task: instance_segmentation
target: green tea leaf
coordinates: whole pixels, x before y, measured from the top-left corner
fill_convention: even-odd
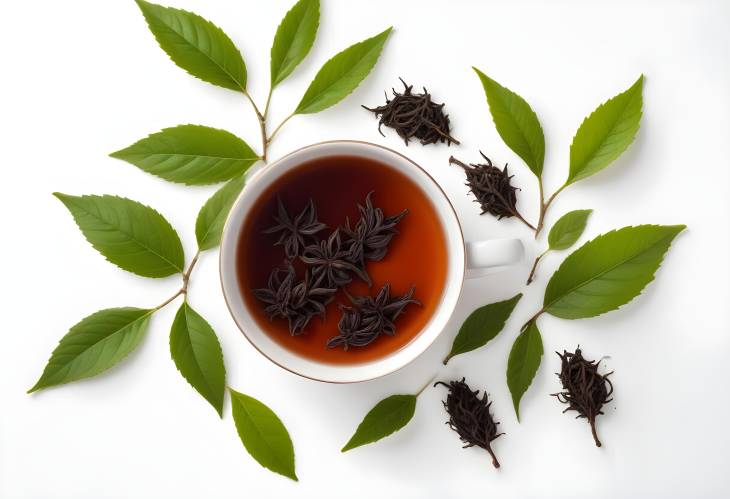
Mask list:
[[[586,243],[568,256],[551,278],[545,292],[543,310],[552,315],[567,319],[576,319],[596,316],[618,308],[637,296],[652,279],[672,241],[686,227],[682,225],[669,226],[643,225],[634,227],[627,227],[604,234]]]
[[[366,415],[348,442],[340,451],[345,452],[357,447],[375,442],[396,432],[402,428],[412,419],[416,407],[417,395],[392,395],[378,402]]]
[[[279,418],[272,410],[258,400],[229,388],[232,402],[232,414],[240,438],[249,454],[264,467],[272,471],[292,479],[298,481],[295,471],[294,452],[293,445],[288,432]]]
[[[68,208],[85,237],[107,260],[123,269],[145,277],[166,277],[183,271],[184,257],[182,245],[176,232],[165,218],[152,208],[132,200],[110,195],[99,196],[95,195],[73,196],[60,193],[53,193]]]
[[[229,212],[233,204],[244,187],[245,179],[242,175],[231,180],[209,198],[199,212],[196,221],[195,231],[198,244],[200,250],[205,250],[213,248],[220,244],[223,228]]]
[[[151,31],[162,49],[166,52],[173,62],[193,76],[202,80],[224,88],[245,92],[247,75],[245,63],[239,51],[227,35],[218,27],[209,21],[193,13],[184,10],[166,7],[140,0],[136,1]]]
[[[316,36],[319,23],[319,0],[299,0],[287,13],[277,29],[271,50],[271,85],[272,89],[290,75],[306,56],[312,47]]]
[[[319,112],[332,106],[346,97],[366,78],[376,63],[392,28],[388,28],[380,34],[351,46],[334,56],[324,64],[317,74],[302,98],[294,114],[307,114]]]
[[[66,383],[94,376],[105,371],[118,363],[138,346],[146,331],[153,310],[126,307],[101,310],[85,318],[70,329],[53,352],[40,378],[28,393],[52,386]]]
[[[543,169],[545,149],[545,143],[543,131],[537,116],[528,103],[520,96],[491,79],[477,68],[473,68],[479,77],[484,89],[495,126],[500,136],[508,147],[523,159],[532,172],[539,178]]]
[[[208,322],[184,301],[177,313],[172,324],[170,335],[170,349],[172,358],[181,374],[199,394],[205,398],[216,410],[221,417],[225,388],[225,370],[222,351],[218,338]]]
[[[643,74],[628,90],[610,99],[599,107],[589,116],[582,123],[573,139],[570,149],[570,170],[566,185],[588,177],[603,169],[622,154],[633,141],[639,129],[643,102],[642,96],[643,80]]]
[[[518,421],[520,420],[519,406],[521,398],[530,385],[540,365],[543,352],[543,346],[540,332],[535,321],[532,321],[524,331],[518,336],[513,345],[508,358],[507,379],[508,386],[511,394],[515,411]]]
[[[453,356],[474,350],[483,346],[497,335],[502,329],[523,294],[519,294],[508,300],[482,306],[470,314],[461,327],[454,341],[450,352],[443,362],[445,365]]]
[[[124,149],[114,152],[109,156],[126,161],[147,172],[169,181],[191,185],[202,185],[222,182],[242,174],[253,164],[261,158],[241,139],[227,131],[199,125],[179,125],[151,135]]]
[[[586,210],[576,210],[569,212],[564,215],[554,224],[549,233],[548,238],[548,242],[550,250],[563,250],[568,248],[574,244],[580,237],[584,231],[587,223],[587,219],[593,210],[588,209]]]

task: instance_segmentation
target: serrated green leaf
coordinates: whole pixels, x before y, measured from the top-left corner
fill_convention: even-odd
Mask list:
[[[545,149],[545,143],[543,131],[537,116],[528,103],[520,96],[490,78],[477,68],[473,68],[479,77],[484,89],[495,126],[500,136],[508,147],[523,159],[532,172],[539,178],[543,169]]]
[[[669,226],[643,225],[634,227],[626,227],[601,235],[586,243],[568,256],[551,278],[545,292],[543,310],[552,315],[567,319],[576,319],[596,316],[618,308],[637,296],[652,279],[672,241],[686,227],[682,225]]]
[[[107,195],[99,196],[95,195],[73,196],[60,193],[53,193],[68,208],[85,237],[107,260],[125,270],[146,277],[166,277],[183,271],[184,257],[182,245],[176,232],[165,218],[152,208],[130,199]]]
[[[260,159],[245,141],[227,131],[199,125],[180,125],[175,127],[167,128],[138,141],[127,148],[114,152],[110,156],[130,163],[149,173],[169,181],[191,185],[204,185],[225,181],[242,174],[253,164]]]
[[[221,417],[225,388],[225,370],[222,350],[218,339],[210,324],[184,301],[178,311],[172,325],[170,335],[170,350],[173,361],[180,372],[190,385],[213,406]]]
[[[244,446],[250,455],[265,468],[294,480],[298,481],[295,471],[294,451],[292,442],[288,432],[278,416],[269,408],[258,400],[229,388],[231,396],[232,415],[240,438]]]
[[[573,139],[570,149],[570,170],[566,185],[588,177],[603,169],[622,154],[633,141],[639,129],[643,102],[642,96],[643,80],[643,74],[628,90],[610,99],[595,110],[582,123]]]
[[[588,209],[586,210],[576,210],[569,212],[564,215],[554,224],[549,233],[548,238],[548,242],[550,250],[563,250],[568,248],[574,244],[580,237],[584,231],[587,223],[587,219],[593,210]]]
[[[70,329],[53,352],[40,378],[28,393],[52,386],[66,383],[94,376],[105,371],[118,363],[138,346],[146,331],[153,310],[126,307],[101,310],[85,318]]]
[[[228,182],[208,199],[199,212],[196,220],[195,231],[198,246],[201,251],[213,248],[220,244],[223,228],[229,212],[233,204],[242,190],[245,184],[245,179],[242,175],[233,179]]]
[[[345,452],[357,447],[375,442],[396,432],[405,426],[412,418],[415,412],[417,395],[392,395],[378,402],[366,415],[346,445],[340,451]]]
[[[272,89],[290,75],[306,56],[312,47],[316,36],[319,23],[320,7],[319,0],[299,0],[287,13],[278,27],[274,39],[271,50],[270,72]]]
[[[540,332],[535,321],[532,321],[524,331],[518,336],[513,345],[508,358],[507,379],[508,386],[512,397],[513,404],[518,421],[520,418],[519,405],[522,397],[530,385],[540,365],[543,354],[543,346]]]
[[[319,112],[332,106],[346,97],[366,78],[376,63],[392,28],[388,28],[380,34],[351,46],[336,55],[326,62],[319,71],[305,93],[293,114],[307,114]]]
[[[141,10],[150,29],[160,46],[168,55],[174,63],[195,77],[218,86],[238,91],[245,92],[247,75],[245,63],[239,51],[229,37],[217,26],[196,14],[184,10],[166,7],[140,0],[135,0]]]
[[[443,362],[445,364],[454,356],[474,350],[483,346],[497,335],[501,331],[516,305],[522,296],[521,292],[511,299],[483,306],[472,312],[462,325],[454,341],[450,352]]]

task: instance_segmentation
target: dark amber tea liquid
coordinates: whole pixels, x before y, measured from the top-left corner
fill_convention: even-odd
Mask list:
[[[445,286],[447,270],[447,255],[445,235],[434,205],[416,183],[392,167],[371,159],[355,156],[329,156],[301,164],[278,179],[261,194],[254,205],[240,234],[237,251],[237,277],[245,303],[261,329],[286,348],[300,355],[317,361],[338,364],[360,363],[379,359],[404,347],[423,329],[438,306]],[[369,191],[374,191],[373,204],[383,210],[385,216],[394,215],[407,208],[409,212],[397,226],[399,233],[394,236],[383,260],[367,262],[367,270],[373,282],[371,289],[356,276],[346,288],[351,295],[375,294],[386,283],[391,283],[391,294],[400,296],[415,286],[414,296],[422,305],[409,305],[396,321],[396,332],[394,336],[382,334],[367,346],[344,351],[341,347],[332,349],[326,348],[327,340],[338,334],[337,327],[340,316],[338,303],[351,305],[343,291],[338,291],[333,302],[327,306],[326,320],[313,317],[302,335],[291,336],[285,319],[270,320],[251,290],[266,287],[271,269],[283,264],[285,257],[283,246],[273,246],[278,236],[261,233],[274,224],[277,196],[281,198],[290,214],[299,214],[309,199],[313,198],[319,220],[329,227],[317,235],[324,239],[348,217],[352,226],[359,218],[357,204],[363,204]],[[303,276],[303,267],[300,261],[297,266],[299,278]]]

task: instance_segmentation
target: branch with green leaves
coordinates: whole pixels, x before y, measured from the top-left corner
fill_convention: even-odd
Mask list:
[[[568,177],[562,186],[546,199],[543,182],[543,175],[545,152],[545,140],[543,130],[536,113],[523,97],[503,86],[478,69],[473,67],[482,84],[495,127],[505,144],[522,159],[538,181],[540,199],[538,221],[534,225],[522,220],[534,232],[536,239],[543,229],[548,208],[565,188],[606,168],[630,146],[639,130],[643,101],[642,97],[643,75],[628,89],[600,105],[584,119],[573,138],[570,148],[570,161]]]
[[[212,327],[188,302],[188,288],[193,271],[202,253],[219,245],[224,223],[234,202],[244,188],[246,171],[258,161],[267,162],[270,143],[285,123],[295,115],[317,113],[337,104],[359,86],[376,64],[392,28],[349,47],[332,57],[320,68],[296,108],[270,133],[266,124],[274,88],[287,78],[310,52],[318,31],[320,8],[319,0],[299,0],[286,14],[277,29],[271,49],[270,88],[262,112],[247,90],[248,71],[240,51],[222,29],[195,13],[135,0],[159,45],[176,65],[200,80],[243,94],[252,106],[261,130],[261,154],[255,152],[246,141],[227,131],[201,125],[185,124],[166,128],[110,155],[167,181],[196,186],[224,183],[201,207],[194,225],[198,249],[186,266],[182,242],[172,225],[155,209],[130,199],[114,196],[54,194],[70,212],[88,242],[110,262],[123,269],[143,277],[158,278],[180,275],[181,287],[155,308],[118,307],[99,311],[76,323],[57,345],[42,374],[30,392],[98,375],[119,363],[141,343],[153,315],[182,295],[183,301],[174,318],[170,332],[170,356],[185,380],[222,416],[226,379],[222,347]],[[295,480],[293,447],[288,432],[274,412],[259,401],[230,389],[233,419],[245,448],[262,466]]]

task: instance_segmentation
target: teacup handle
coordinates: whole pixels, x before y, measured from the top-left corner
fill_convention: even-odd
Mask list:
[[[522,260],[524,252],[523,243],[518,239],[494,239],[489,240],[470,242],[466,243],[466,258],[467,268],[466,277],[469,278],[479,277],[502,269],[510,265],[517,263]]]

